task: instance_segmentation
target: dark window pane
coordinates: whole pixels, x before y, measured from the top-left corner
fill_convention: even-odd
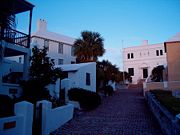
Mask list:
[[[90,73],[86,73],[86,85],[90,85]]]
[[[132,76],[134,76],[134,68],[128,68],[128,73]]]
[[[131,54],[131,58],[134,58],[134,56],[132,52]]]
[[[130,59],[130,54],[128,52],[127,58]]]
[[[160,55],[163,55],[163,50],[160,50]]]
[[[156,56],[159,56],[159,50],[156,50]]]
[[[144,69],[143,70],[143,78],[147,78],[148,76],[148,69],[146,68]]]

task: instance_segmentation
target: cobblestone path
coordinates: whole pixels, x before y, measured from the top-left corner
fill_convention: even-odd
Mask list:
[[[147,106],[145,100],[140,91],[141,90],[117,90],[114,95],[110,97],[103,98],[102,103],[97,109],[90,112],[86,112],[78,115],[74,119],[67,123],[63,126],[52,133],[52,135],[161,135],[162,133],[159,126]]]

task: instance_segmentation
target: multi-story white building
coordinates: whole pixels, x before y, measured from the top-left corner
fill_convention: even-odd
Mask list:
[[[76,63],[76,58],[74,55],[74,51],[73,46],[75,39],[70,37],[59,34],[52,32],[48,31],[47,28],[47,23],[45,20],[40,19],[37,23],[37,30],[36,32],[32,34],[31,39],[31,47],[36,46],[39,48],[41,48],[44,46],[48,48],[48,56],[52,59],[54,59],[55,65],[67,64],[71,64]]]
[[[132,83],[138,83],[139,80],[145,79],[150,75],[153,68],[159,65],[165,65],[167,64],[166,55],[164,49],[164,43],[156,44],[148,44],[148,40],[144,40],[141,46],[130,47],[126,48],[123,49],[123,65],[124,71],[127,71],[132,77]]]

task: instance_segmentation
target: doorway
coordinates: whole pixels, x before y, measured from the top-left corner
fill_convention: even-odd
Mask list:
[[[148,76],[148,69],[147,68],[143,68],[143,79],[146,79]]]

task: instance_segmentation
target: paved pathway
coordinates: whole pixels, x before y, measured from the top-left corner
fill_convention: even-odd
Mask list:
[[[108,97],[103,99],[101,104],[96,110],[89,112],[83,113],[77,116],[72,120],[51,134],[54,135],[60,135],[58,134],[65,135],[161,135],[162,133],[159,126],[152,115],[146,104],[144,97],[141,95],[140,90],[118,90],[112,97]]]

